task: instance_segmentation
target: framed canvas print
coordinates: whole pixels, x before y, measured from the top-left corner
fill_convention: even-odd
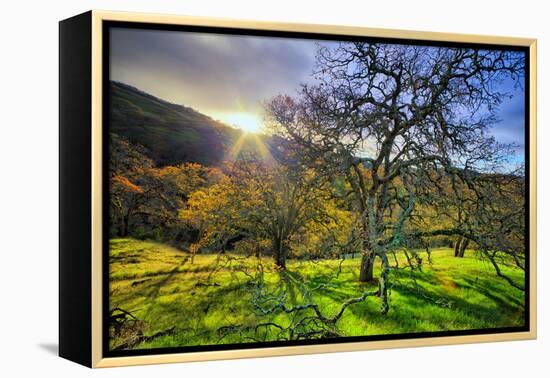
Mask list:
[[[60,22],[60,356],[88,366],[96,367],[477,342],[536,338],[536,133],[536,41],[531,39],[447,34],[334,26],[266,23],[172,16],[92,11]]]

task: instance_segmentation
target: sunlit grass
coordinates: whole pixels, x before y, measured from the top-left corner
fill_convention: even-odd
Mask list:
[[[248,276],[242,270],[253,274],[259,261],[255,258],[226,261],[223,255],[197,255],[192,259],[190,255],[166,245],[129,239],[113,239],[110,245],[110,308],[119,307],[131,312],[146,324],[145,335],[153,335],[174,327],[174,332],[137,344],[134,348],[146,348],[247,342],[246,334],[229,334],[222,338],[217,330],[224,326],[253,325],[269,321],[285,326],[290,322],[287,314],[280,314],[261,317],[254,314],[251,304],[252,294]],[[464,259],[453,258],[451,249],[441,248],[432,252],[432,265],[424,256],[423,272],[402,269],[392,273],[390,302],[391,308],[387,315],[380,314],[378,298],[374,297],[348,307],[336,326],[341,335],[354,336],[521,326],[524,320],[524,294],[496,276],[492,267],[475,257],[472,251],[467,251]],[[356,297],[369,288],[358,282],[359,258],[345,260],[341,266],[341,273],[336,277],[340,260],[328,260],[317,262],[289,260],[286,272],[276,272],[270,258],[261,259],[265,272],[266,290],[285,290],[288,305],[303,304],[304,300],[300,286],[305,285],[310,289],[322,287],[308,301],[318,303],[325,316],[333,316],[347,299]],[[504,268],[504,272],[519,282],[523,279],[523,272],[518,269]],[[405,266],[404,256],[398,256],[401,268]],[[111,347],[119,345],[121,340],[111,340]]]

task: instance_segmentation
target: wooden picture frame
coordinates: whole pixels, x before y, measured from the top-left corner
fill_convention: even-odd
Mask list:
[[[60,199],[59,356],[89,367],[102,367],[319,353],[406,347],[534,339],[536,335],[536,63],[536,39],[469,35],[325,25],[276,23],[150,14],[98,11],[94,10],[60,22],[59,84],[60,88]],[[520,265],[524,271],[522,304],[518,305],[523,311],[523,325],[395,333],[248,343],[229,342],[224,344],[136,348],[128,347],[116,353],[109,342],[109,321],[113,308],[109,306],[109,266],[110,205],[109,146],[110,100],[110,75],[112,46],[109,38],[112,28],[180,33],[209,33],[214,35],[251,36],[266,39],[330,41],[365,42],[384,45],[427,46],[444,49],[465,46],[473,50],[515,51],[523,54],[523,91],[525,100],[522,115],[524,135],[518,140],[524,144],[521,160],[524,164],[523,183],[525,188],[523,230],[524,251]],[[143,342],[148,332],[136,331]],[[318,306],[323,314],[333,313]],[[509,279],[500,277],[500,283]]]

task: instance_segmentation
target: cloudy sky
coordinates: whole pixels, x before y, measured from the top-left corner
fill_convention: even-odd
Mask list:
[[[262,122],[261,107],[262,101],[283,93],[294,94],[300,83],[308,80],[312,71],[316,50],[315,41],[184,32],[139,30],[115,28],[111,32],[111,79],[129,84],[168,101],[189,106],[216,119],[232,124],[242,121]]]
[[[110,79],[129,84],[170,102],[186,105],[212,117],[237,126],[253,128],[262,121],[261,102],[279,94],[294,94],[298,89],[300,83],[310,81],[318,41],[267,37],[240,36],[174,31],[165,31],[111,28]],[[514,95],[505,100],[500,109],[500,123],[493,128],[493,133],[498,140],[505,143],[515,143],[521,146],[516,151],[523,156],[525,112],[522,89],[514,89],[511,82],[502,85]],[[323,44],[334,43],[324,41]]]

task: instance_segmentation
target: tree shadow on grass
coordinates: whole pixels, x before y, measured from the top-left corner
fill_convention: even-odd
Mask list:
[[[494,285],[488,280],[476,278],[476,279],[464,277],[460,278],[466,284],[462,284],[460,281],[456,282],[457,287],[475,290],[502,306],[513,310],[519,307],[524,307],[524,301],[519,299],[510,293],[513,291],[518,291],[518,289],[509,286],[510,290],[496,289]],[[525,296],[523,292],[523,299]],[[489,286],[492,289],[488,289]]]
[[[456,282],[457,289],[464,288],[477,291],[490,301],[485,304],[472,302],[459,296],[448,293],[444,294],[433,290],[427,290],[421,286],[413,287],[402,285],[395,285],[392,290],[400,294],[399,302],[401,306],[400,318],[407,324],[407,319],[418,319],[432,324],[440,330],[463,329],[472,329],[472,323],[479,324],[479,328],[495,328],[516,325],[504,323],[505,315],[517,311],[519,307],[511,305],[498,296],[503,293],[503,290],[498,290],[497,294],[478,286],[464,285]],[[443,299],[452,306],[448,309],[455,314],[452,324],[457,325],[449,328],[449,317],[445,316],[445,312],[437,311],[429,311],[433,306],[445,308],[435,302],[439,299]],[[404,311],[404,307],[413,309],[418,311]],[[417,281],[423,280],[417,277]],[[429,283],[434,283],[426,280]]]
[[[301,274],[295,271],[284,270],[279,272],[279,277],[280,281],[284,283],[281,287],[281,290],[286,292],[288,294],[291,305],[298,305],[298,297],[303,298],[304,291],[305,287],[305,283],[304,279]]]
[[[508,285],[503,282],[502,284],[493,277],[491,279],[481,276],[472,277],[466,276],[453,276],[449,278],[454,287],[449,291],[460,290],[472,290],[482,295],[496,304],[500,308],[506,310],[515,311],[519,307],[524,307],[524,301],[511,294],[518,289]],[[417,282],[423,282],[430,285],[434,285],[434,279],[444,283],[438,276],[437,274],[433,275],[427,275],[423,273],[415,276]],[[439,293],[442,297],[457,298],[447,293]],[[465,303],[472,303],[461,298],[458,299]]]
[[[380,333],[392,333],[436,331],[467,329],[497,328],[517,325],[511,323],[522,314],[514,314],[523,311],[523,303],[511,294],[506,287],[491,285],[491,281],[484,282],[482,279],[468,278],[455,279],[452,286],[441,287],[437,286],[437,275],[430,272],[414,273],[417,286],[404,284],[397,279],[390,290],[397,295],[390,295],[391,308],[387,315],[383,315],[373,306],[373,302],[368,300],[351,306],[346,309],[357,318],[378,326],[389,331]],[[324,289],[321,295],[337,303],[342,303],[352,297],[355,289],[360,294],[351,281],[335,281],[332,287]],[[487,302],[475,303],[453,291],[462,289],[474,290],[487,298]],[[411,275],[402,275],[401,279],[412,279]]]
[[[159,293],[161,288],[168,284],[178,272],[179,269],[185,265],[190,258],[189,256],[186,256],[181,262],[168,273],[165,277],[151,285],[148,287],[151,289],[148,294],[148,295],[153,302],[157,297]]]
[[[144,293],[144,298],[147,302],[147,310],[141,318],[145,319],[149,316],[151,311],[154,306],[153,305],[160,292],[160,290],[170,282],[178,272],[179,269],[185,265],[190,258],[189,256],[185,256],[185,258],[180,261],[181,262],[167,273],[158,274],[158,276],[166,275],[164,277],[145,286],[139,291]],[[117,302],[123,303],[132,298],[136,297],[136,291],[130,291],[129,293],[118,300]]]

